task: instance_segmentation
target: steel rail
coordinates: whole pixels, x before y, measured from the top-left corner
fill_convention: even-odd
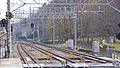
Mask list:
[[[33,58],[35,57],[32,57],[29,53],[29,51],[28,53],[26,49],[25,51],[25,47],[24,49],[22,45],[20,46],[23,51],[28,55],[33,62],[37,64],[42,68],[41,64],[40,66],[39,63]],[[25,61],[24,57],[24,55],[23,57],[21,53],[22,60],[23,58]],[[25,64],[26,64],[30,67],[28,63],[26,61]],[[17,46],[18,50],[20,49],[18,48]],[[19,52],[20,54],[20,51]]]
[[[26,50],[21,46],[22,50],[29,56],[34,63],[38,63],[37,62]]]
[[[27,63],[19,49],[19,45],[17,45],[17,49],[22,61],[25,63],[23,64],[27,64]]]
[[[66,60],[66,63],[68,61],[72,63],[76,63],[73,61],[68,59],[55,54],[51,52],[41,48],[36,46],[33,46],[40,49],[38,50],[42,50],[53,55],[61,58]],[[53,58],[58,60],[60,61],[62,60],[57,59],[57,58],[52,56]]]
[[[92,55],[86,54],[85,53],[85,58],[88,59],[96,61],[102,63],[106,63],[107,62],[112,63],[113,61],[108,60],[97,57]],[[71,51],[73,50],[69,50],[61,49],[56,47],[50,46],[46,44],[42,44],[37,42],[32,42],[35,44],[43,45],[47,47],[56,49],[63,52],[69,53]],[[83,53],[74,52],[77,54],[74,54],[78,56]],[[90,59],[90,57],[91,57],[91,58]]]
[[[69,59],[63,57],[53,53],[49,51],[44,49],[37,46],[32,46],[32,47],[36,48],[40,48],[39,49],[44,51],[48,53],[61,58],[66,60],[67,61],[72,62],[70,63],[74,63],[76,62]],[[30,46],[32,45],[25,43],[20,43],[26,45]],[[54,56],[54,58],[55,58],[55,57]]]

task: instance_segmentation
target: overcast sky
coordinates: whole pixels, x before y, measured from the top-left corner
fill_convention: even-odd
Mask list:
[[[7,10],[6,11],[7,7],[7,2],[6,4],[7,0],[0,0],[0,11],[1,15],[0,13],[0,18],[5,18],[5,14]],[[47,0],[35,0],[35,1],[39,2],[40,1],[42,3],[47,2]],[[10,0],[11,1],[17,1],[15,2],[19,1],[20,4],[20,1],[20,0]],[[31,1],[33,3],[34,0],[27,0],[26,1]],[[25,0],[21,0],[22,1],[25,1]],[[17,8],[17,7],[16,6],[16,8]]]

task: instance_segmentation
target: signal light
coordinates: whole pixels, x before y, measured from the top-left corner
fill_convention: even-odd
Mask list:
[[[6,12],[6,18],[9,19],[13,18],[15,16],[10,12]]]
[[[6,19],[2,19],[0,22],[1,27],[7,27],[8,25],[8,21]]]
[[[34,28],[34,24],[32,22],[31,24],[31,28]]]

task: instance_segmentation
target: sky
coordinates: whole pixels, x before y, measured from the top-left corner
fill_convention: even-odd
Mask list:
[[[5,14],[7,10],[7,0],[0,0],[0,11],[1,15],[0,13],[0,18],[5,18]],[[39,2],[40,1],[42,3],[47,2],[47,0],[35,0],[35,1]],[[20,0],[10,0],[11,1],[16,1],[17,2],[18,1],[20,3]],[[31,1],[33,3],[34,0],[27,0],[27,1]],[[26,0],[21,0],[21,1],[25,1]],[[16,8],[17,8],[17,7],[16,6]]]
[[[0,4],[1,2],[0,7],[0,11],[1,15],[0,13],[0,18],[5,17],[4,14],[6,13],[3,11],[6,11],[6,0],[0,0]]]

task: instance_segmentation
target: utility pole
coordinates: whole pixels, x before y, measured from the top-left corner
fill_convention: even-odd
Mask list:
[[[7,28],[6,26],[7,34],[7,45],[6,43],[7,47],[7,50],[8,54],[7,56],[8,58],[12,55],[10,54],[11,48],[11,29],[10,25],[11,27],[10,20],[11,19],[7,18],[8,24]],[[10,0],[7,0],[7,12],[10,12]]]
[[[77,43],[77,14],[75,13],[73,14],[74,24],[74,48],[76,51]]]
[[[44,37],[45,37],[44,33],[45,35],[44,31],[45,33],[44,24],[44,15],[41,19],[41,23],[42,27],[41,25],[42,30],[41,28],[42,31],[41,35],[42,33],[41,38],[41,42],[44,42]]]
[[[55,43],[55,15],[53,15],[53,46]]]
[[[39,32],[40,34],[39,29],[39,23],[37,27],[38,29],[37,28],[38,32],[38,42],[40,42],[40,36]]]
[[[30,19],[32,31],[33,39],[33,43],[35,38],[34,35],[35,23],[34,24],[32,20],[31,19],[32,15],[31,12],[32,14],[31,8],[30,6]]]
[[[74,25],[75,33],[75,49],[76,51],[77,43],[77,23],[76,19],[77,21],[77,16],[75,16],[75,21]]]

